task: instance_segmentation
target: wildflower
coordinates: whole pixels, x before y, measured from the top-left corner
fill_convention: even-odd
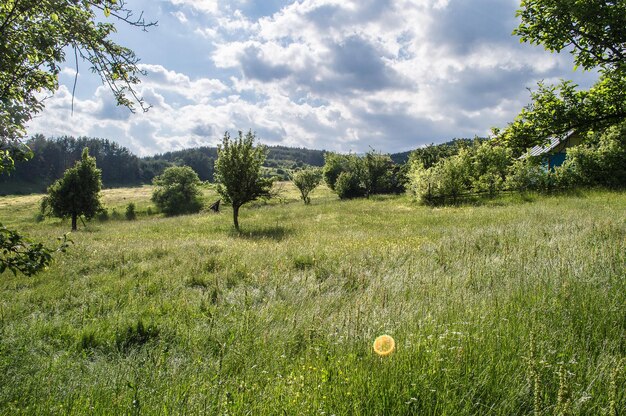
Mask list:
[[[373,348],[375,353],[381,356],[386,356],[391,354],[395,349],[395,341],[391,336],[387,335],[382,335],[378,337],[374,340]]]

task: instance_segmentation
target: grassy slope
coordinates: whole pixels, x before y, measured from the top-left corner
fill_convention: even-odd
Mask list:
[[[106,203],[123,213],[126,202],[137,202],[140,220],[95,223],[72,235],[75,245],[45,272],[33,278],[3,274],[0,284],[0,413],[147,414],[282,414],[531,414],[535,409],[544,414],[570,413],[596,415],[625,409],[626,305],[626,193],[592,192],[577,196],[541,197],[532,202],[499,200],[485,206],[435,209],[417,206],[405,197],[338,202],[325,189],[314,192],[312,207],[299,204],[290,188],[285,203],[242,210],[242,237],[232,233],[229,212],[168,218],[142,216],[149,203],[150,187],[106,191]],[[38,196],[0,198],[0,219],[38,239],[50,241],[70,228],[68,222],[33,222]],[[383,360],[370,352],[374,337],[384,332],[394,336],[399,350]],[[207,201],[216,197],[207,190]]]

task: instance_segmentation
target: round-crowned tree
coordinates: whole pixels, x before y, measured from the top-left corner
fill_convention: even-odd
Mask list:
[[[292,181],[299,190],[301,194],[301,198],[305,204],[310,204],[310,198],[309,194],[321,183],[322,179],[322,173],[320,169],[316,168],[307,168],[294,173],[292,177]]]
[[[101,171],[96,166],[96,162],[95,158],[89,156],[88,148],[84,148],[82,155],[82,159],[75,164],[75,166],[67,170],[62,178],[58,180],[49,187],[47,191],[48,195],[44,199],[42,203],[42,207],[54,216],[62,218],[71,217],[73,231],[77,229],[77,217],[84,216],[89,219],[94,217],[102,207],[100,199],[101,181]]]
[[[153,183],[156,187],[152,196],[152,200],[162,212],[169,216],[181,215],[199,212],[202,208],[202,202],[200,198],[200,191],[198,187],[201,183],[198,176],[194,170],[187,166],[176,166],[165,169],[163,174],[154,178]]]
[[[218,191],[227,203],[231,203],[233,210],[233,220],[235,229],[239,230],[238,216],[240,207],[244,204],[260,198],[271,197],[272,179],[263,177],[261,171],[261,167],[266,157],[267,151],[264,146],[255,146],[256,135],[250,130],[245,136],[240,130],[238,138],[231,140],[230,135],[226,131],[221,145],[218,146],[218,158],[215,165],[216,180],[218,184]]]

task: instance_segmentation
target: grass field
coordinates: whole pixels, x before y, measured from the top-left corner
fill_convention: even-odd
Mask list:
[[[339,201],[325,189],[314,191],[312,206],[304,206],[287,184],[282,200],[241,209],[242,235],[233,232],[230,211],[168,218],[147,214],[151,187],[104,191],[104,204],[122,214],[128,201],[137,203],[139,220],[92,221],[70,236],[74,243],[66,254],[58,254],[49,269],[32,278],[4,273],[0,278],[0,414],[85,414],[388,415],[403,414],[426,415],[625,415],[626,407],[626,192],[589,191],[574,195],[499,198],[482,205],[434,209],[417,205],[408,196]],[[35,221],[40,196],[0,197],[0,222],[50,244],[71,227],[66,220]],[[375,336],[386,333],[396,338],[397,352],[380,358],[371,351]],[[206,201],[217,199],[213,190],[205,189]]]

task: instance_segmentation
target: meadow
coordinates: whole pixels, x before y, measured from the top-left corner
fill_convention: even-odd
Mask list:
[[[311,206],[302,205],[290,184],[285,184],[281,199],[243,207],[240,218],[242,234],[233,231],[230,211],[166,218],[149,212],[151,187],[104,190],[104,204],[122,214],[104,222],[91,221],[70,236],[74,244],[45,271],[33,277],[0,275],[0,415],[53,414],[372,415],[626,415],[626,193],[594,190],[553,196],[504,196],[478,204],[440,208],[421,207],[408,196],[384,196],[341,202],[324,187],[313,192]],[[41,195],[0,197],[0,221],[52,246],[57,237],[69,231],[69,222],[56,219],[35,220]],[[372,352],[374,339],[383,333],[395,337],[397,350],[386,358]],[[138,218],[134,222],[122,219],[128,202],[137,204]],[[212,188],[203,189],[207,203],[218,199]]]

